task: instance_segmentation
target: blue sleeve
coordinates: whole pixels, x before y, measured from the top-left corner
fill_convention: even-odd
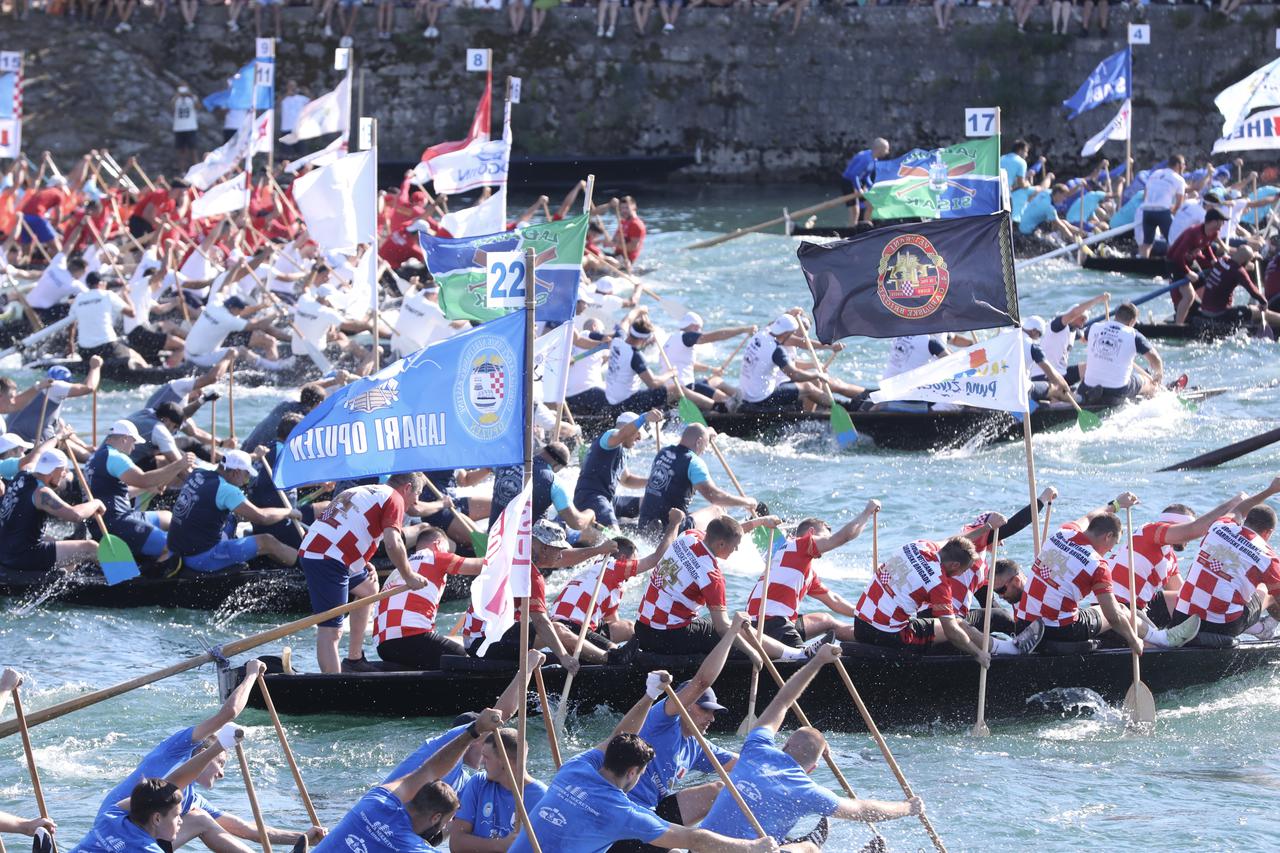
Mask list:
[[[553,480],[550,489],[552,501],[557,511],[563,511],[571,506],[571,500],[568,494],[562,485],[557,481]]]
[[[609,441],[617,434],[618,430],[617,428],[608,430],[603,433],[598,441],[600,448],[604,450],[610,450],[614,449],[609,445]]]
[[[655,812],[632,803],[630,810],[618,815],[618,826],[620,831],[616,835],[616,839],[639,839],[647,844],[655,840],[667,831],[672,825],[656,816]]]
[[[790,366],[791,362],[784,347],[780,346],[776,346],[771,357],[772,362],[779,368],[785,368]]]
[[[479,773],[469,778],[458,793],[460,805],[455,817],[471,823],[474,829],[478,808],[478,801],[480,797],[480,793],[488,778],[483,773]]]
[[[223,811],[216,807],[201,794],[198,792],[193,791],[191,797],[189,808],[198,808],[202,809],[215,819],[223,814]]]
[[[0,478],[8,480],[16,477],[20,469],[21,456],[0,460]]]
[[[226,511],[233,511],[246,500],[245,494],[239,489],[223,480],[220,480],[215,501],[217,508]]]
[[[1138,354],[1143,355],[1151,351],[1152,347],[1143,334],[1137,333],[1135,335],[1135,346]]]
[[[135,467],[130,458],[114,448],[108,448],[106,464],[107,471],[113,476],[118,478],[125,472]]]
[[[812,781],[803,789],[798,791],[793,789],[790,794],[797,799],[806,813],[827,816],[833,815],[840,805],[840,798],[833,792],[824,786]]]
[[[633,348],[630,364],[632,370],[639,375],[649,371],[648,365],[639,350]]]
[[[691,484],[695,486],[710,480],[709,472],[705,461],[694,454],[690,459],[688,474]]]

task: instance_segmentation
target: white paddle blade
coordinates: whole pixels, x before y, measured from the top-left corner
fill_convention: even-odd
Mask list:
[[[970,737],[989,737],[991,733],[984,720],[975,723],[970,732]]]
[[[1156,721],[1156,709],[1154,697],[1149,688],[1143,682],[1137,682],[1131,686],[1126,694],[1123,707],[1129,723],[1139,725],[1154,725]]]

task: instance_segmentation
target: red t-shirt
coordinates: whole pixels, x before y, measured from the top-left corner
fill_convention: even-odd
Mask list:
[[[64,193],[60,188],[51,187],[27,194],[24,198],[20,207],[20,213],[36,216],[44,216],[49,209],[59,209],[64,199]]]
[[[647,231],[645,224],[638,216],[633,215],[629,218],[621,220],[618,233],[626,239],[628,247],[628,257],[630,261],[635,262],[640,254]]]

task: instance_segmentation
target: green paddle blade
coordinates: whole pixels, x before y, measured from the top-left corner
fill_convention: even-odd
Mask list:
[[[1102,424],[1101,419],[1097,414],[1082,408],[1078,413],[1077,420],[1078,425],[1082,431],[1090,431],[1098,429]]]
[[[753,542],[764,558],[766,562],[771,559],[770,548],[770,528],[763,526],[759,526],[753,529],[752,536]]]
[[[138,507],[140,512],[146,512],[156,496],[155,492],[147,491],[139,494],[139,500]]]
[[[98,548],[98,559],[108,584],[114,585],[138,576],[140,572],[129,546],[120,538],[108,533],[103,536]]]
[[[857,431],[847,410],[838,404],[834,404],[831,409],[830,416],[830,422],[832,433],[841,449],[852,445],[857,441]]]
[[[470,538],[475,556],[484,557],[487,552],[487,534],[476,531],[471,531]]]
[[[678,405],[678,411],[682,420],[688,425],[693,424],[700,424],[706,426],[706,421],[704,416],[700,409],[690,400],[686,397],[682,396],[679,400]]]

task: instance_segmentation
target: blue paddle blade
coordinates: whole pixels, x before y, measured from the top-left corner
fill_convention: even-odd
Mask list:
[[[139,576],[140,572],[130,549],[124,541],[113,535],[108,534],[100,541],[98,549],[98,557],[103,573],[108,585],[114,585]]]
[[[857,442],[858,435],[848,411],[838,404],[832,407],[830,414],[830,425],[839,447],[846,448],[853,446]]]

